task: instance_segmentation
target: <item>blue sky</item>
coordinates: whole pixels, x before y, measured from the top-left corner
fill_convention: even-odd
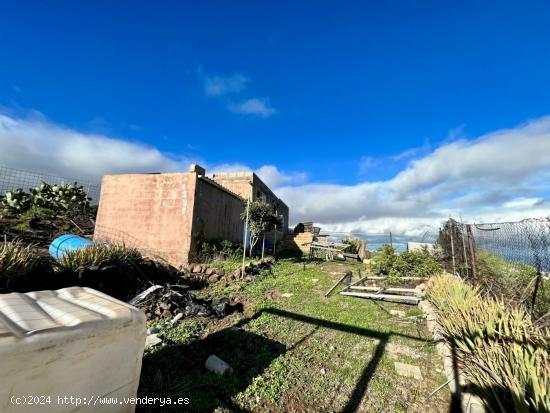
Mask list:
[[[462,191],[441,194],[436,200],[423,196],[438,205],[422,219],[441,219],[442,211],[485,218],[485,210],[526,199],[539,204],[536,214],[548,213],[548,161],[540,152],[545,146],[550,102],[550,4],[546,2],[309,2],[32,2],[20,1],[3,4],[0,16],[0,111],[6,118],[0,137],[19,144],[33,134],[28,128],[41,126],[54,141],[65,131],[78,134],[58,143],[68,148],[81,137],[117,140],[121,156],[141,156],[140,148],[149,152],[128,170],[177,169],[188,161],[199,161],[212,169],[263,169],[265,178],[295,204],[296,219],[310,218],[336,228],[374,228],[372,219],[404,219],[405,211],[384,216],[356,213],[346,217],[328,216],[332,205],[328,200],[323,211],[303,208],[296,192],[304,187],[343,190],[347,194],[374,183],[390,183],[417,163],[460,141],[466,146],[498,130],[539,122],[542,135],[514,138],[533,148],[537,166],[524,173],[508,194],[487,195],[488,189],[472,187],[469,196],[479,195],[485,202],[464,206]],[[2,163],[50,169],[56,154],[44,150],[28,165],[3,141]],[[112,156],[102,159],[96,170],[103,172],[122,172],[126,166]],[[393,196],[413,202],[410,220],[420,208],[408,193],[397,192]],[[20,123],[19,135],[11,136],[6,125],[12,120]],[[368,203],[374,198],[363,195],[356,201]],[[99,141],[99,147],[111,148],[109,141]],[[65,165],[66,173],[74,173],[74,166]],[[398,191],[384,187],[381,192]],[[417,224],[404,225],[408,230]]]

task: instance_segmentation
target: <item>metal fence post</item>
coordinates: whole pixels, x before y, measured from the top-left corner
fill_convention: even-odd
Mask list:
[[[540,267],[537,272],[537,275],[534,288],[531,305],[531,314],[534,314],[536,301],[536,298],[538,291],[542,275],[541,274]]]
[[[473,234],[472,233],[471,224],[467,224],[466,226],[467,232],[470,260],[472,268],[472,284],[474,285],[476,284],[477,272],[477,266],[475,253],[474,246]]]

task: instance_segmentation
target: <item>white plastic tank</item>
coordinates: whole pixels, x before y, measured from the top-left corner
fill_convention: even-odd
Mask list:
[[[27,412],[34,411],[67,412],[133,412],[136,406],[130,399],[136,397],[140,374],[146,331],[144,313],[125,303],[90,288],[72,287],[54,291],[43,291],[0,295],[0,412]]]

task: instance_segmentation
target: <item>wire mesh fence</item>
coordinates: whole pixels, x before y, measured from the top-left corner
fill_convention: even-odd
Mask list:
[[[447,270],[469,280],[487,294],[526,308],[537,318],[548,316],[550,308],[550,217],[539,219],[528,219],[515,222],[464,224],[452,219],[448,220],[441,229],[438,239],[441,256]]]
[[[44,182],[52,185],[62,183],[72,183],[76,182],[83,187],[88,196],[92,199],[91,204],[98,204],[100,195],[100,184],[88,182],[84,180],[34,172],[0,165],[0,196],[9,191],[13,191],[20,188],[27,192],[31,188],[37,187]]]

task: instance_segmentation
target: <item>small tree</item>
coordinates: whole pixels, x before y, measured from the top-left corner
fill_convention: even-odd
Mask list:
[[[273,213],[270,205],[260,200],[257,200],[250,202],[248,214],[248,227],[251,233],[250,246],[250,256],[252,256],[252,252],[259,239],[262,238],[262,261],[264,256],[265,242],[265,234],[270,231],[271,231],[281,224],[281,217]],[[246,211],[241,214],[241,219],[246,220]]]

